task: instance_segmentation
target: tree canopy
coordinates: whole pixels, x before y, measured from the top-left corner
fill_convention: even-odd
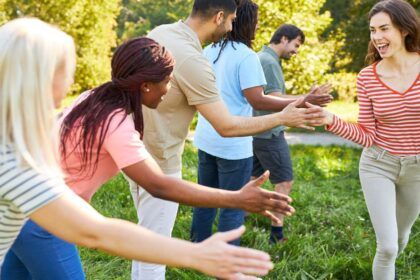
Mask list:
[[[22,16],[32,16],[37,17],[47,22],[58,26],[73,37],[76,43],[77,59],[77,66],[73,91],[79,93],[82,91],[96,86],[110,78],[110,60],[111,50],[116,44],[116,35],[115,30],[116,22],[116,18],[120,11],[120,5],[118,1],[112,0],[32,0],[1,0],[0,5],[0,20],[11,19]]]
[[[307,93],[312,83],[332,82],[340,99],[353,100],[355,95],[355,75],[364,65],[369,35],[367,13],[378,0],[286,0],[282,1],[272,0],[254,0],[259,6],[259,29],[253,46],[255,51],[259,51],[263,45],[268,43],[274,31],[283,23],[295,24],[304,31],[306,39],[297,56],[283,63],[288,92],[294,94]],[[144,35],[156,26],[186,18],[191,10],[193,0],[23,0],[0,0],[0,25],[8,20],[21,16],[35,16],[58,26],[74,38],[77,50],[77,69],[73,91],[79,93],[109,79],[110,73],[110,60],[111,52],[115,45],[129,38]],[[420,13],[420,0],[406,0],[410,2]]]

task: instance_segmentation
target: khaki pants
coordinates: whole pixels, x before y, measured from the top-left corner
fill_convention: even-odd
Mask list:
[[[375,232],[377,245],[372,271],[374,280],[393,280],[395,271],[395,261],[398,255],[405,247],[408,241],[411,229],[420,212],[420,155],[404,157],[395,156],[376,146],[364,149],[360,160],[359,171],[362,188],[372,224]]]
[[[137,212],[139,221],[138,224],[156,233],[170,237],[172,233],[173,228],[177,214],[178,207],[178,203],[173,202],[153,197],[145,190],[139,186],[133,181],[126,176],[125,177],[129,183],[131,192]],[[165,280],[165,270],[166,266],[164,265],[133,261],[131,274],[132,280]],[[181,172],[166,175],[178,178],[182,178]],[[166,248],[156,248],[156,250],[163,250]]]

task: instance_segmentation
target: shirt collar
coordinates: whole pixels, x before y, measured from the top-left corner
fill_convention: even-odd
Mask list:
[[[280,61],[280,60],[277,54],[273,49],[268,46],[263,46],[263,51],[266,52],[272,56],[276,61]]]

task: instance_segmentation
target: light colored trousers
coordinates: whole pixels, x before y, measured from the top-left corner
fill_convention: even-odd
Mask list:
[[[133,181],[126,176],[125,177],[129,184],[131,192],[137,212],[138,218],[138,224],[154,232],[170,237],[174,226],[178,208],[178,203],[173,202],[156,198],[152,196],[145,190],[139,186]],[[131,274],[132,280],[165,280],[165,274],[166,266],[164,265],[133,261]],[[166,174],[166,175],[178,178],[183,177],[181,172],[171,174]],[[165,250],[165,248],[156,248],[156,250]]]
[[[395,156],[376,146],[369,148],[365,148],[360,159],[359,172],[362,188],[372,224],[375,232],[377,245],[372,271],[374,280],[393,280],[395,272],[395,261],[398,255],[406,247],[412,227],[419,215],[420,211],[420,155],[404,157]]]

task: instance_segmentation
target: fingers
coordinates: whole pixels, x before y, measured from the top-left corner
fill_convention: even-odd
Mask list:
[[[232,256],[226,261],[229,261],[231,266],[231,270],[237,273],[241,273],[247,275],[265,275],[273,268],[273,264],[270,260],[270,256],[266,253],[258,250],[247,248],[240,247],[229,245],[230,249],[228,254]]]
[[[264,192],[266,198],[273,200],[286,201],[284,202],[290,203],[292,202],[292,198],[284,194],[278,192],[265,190],[261,190]]]
[[[261,278],[254,276],[247,275],[237,272],[239,273],[234,273],[224,279],[231,280],[262,280]]]
[[[266,182],[269,177],[270,172],[267,169],[263,174],[256,179],[254,181],[257,187],[261,186],[265,182]]]
[[[273,200],[269,202],[266,202],[263,207],[265,210],[263,211],[272,211],[283,215],[290,216],[294,213],[295,213],[295,209],[293,207],[286,203],[282,201],[277,200]],[[260,213],[266,217],[268,216],[264,214],[266,213]],[[270,217],[268,217],[268,218],[272,218]]]
[[[271,219],[272,222],[277,224],[281,222],[281,220],[272,213],[270,211],[266,210],[261,213],[261,215],[262,215],[270,219]]]
[[[289,106],[297,107],[303,104],[304,100],[304,97],[301,97],[299,98],[293,102],[288,105]]]
[[[279,193],[265,190],[265,198],[262,202],[261,200],[261,205],[264,211],[274,211],[284,215],[290,216],[291,215],[296,211],[293,207],[288,204],[292,202],[292,200],[289,196]],[[271,219],[271,213],[259,213]]]
[[[314,127],[305,125],[300,125],[296,127],[301,128],[308,130],[314,131],[316,129]]]
[[[310,90],[311,92],[317,88],[317,85],[315,81],[311,86]]]
[[[225,232],[221,232],[215,235],[214,236],[215,239],[221,240],[225,242],[229,242],[238,239],[245,231],[245,226],[242,225],[236,229]]]
[[[312,106],[305,109],[303,109],[306,115],[307,114],[318,113],[322,113],[323,111],[324,110],[320,107],[316,105],[312,105],[311,103]],[[307,102],[306,101],[305,105],[308,106],[307,104],[311,104]]]
[[[332,84],[328,83],[324,84],[319,87],[321,95],[322,94],[330,93],[331,92],[333,87],[332,88]]]

